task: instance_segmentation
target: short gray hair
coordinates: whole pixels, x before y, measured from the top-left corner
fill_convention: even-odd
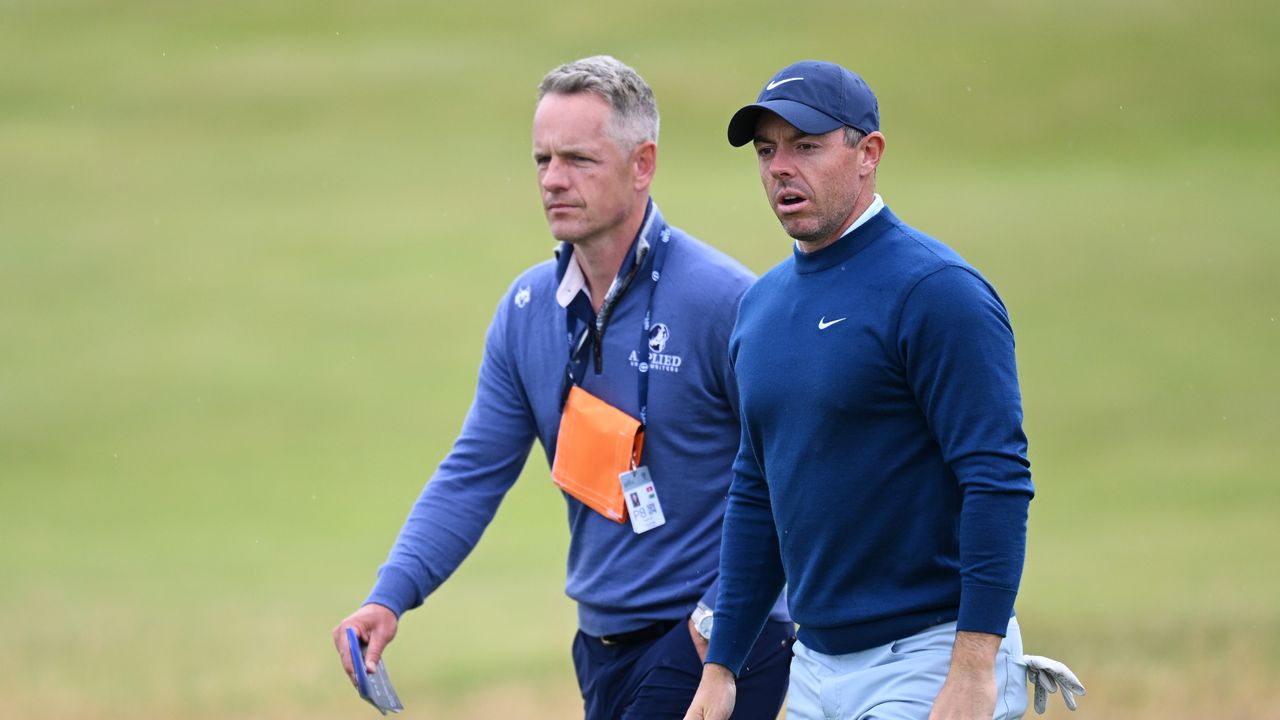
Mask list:
[[[647,141],[657,142],[659,130],[659,114],[652,90],[635,70],[613,57],[606,55],[597,55],[561,65],[548,73],[539,85],[538,101],[548,94],[571,95],[581,93],[593,93],[608,102],[613,111],[610,129],[615,141],[621,146],[629,149]]]
[[[855,148],[861,140],[867,134],[851,126],[844,126],[844,142],[847,147]]]

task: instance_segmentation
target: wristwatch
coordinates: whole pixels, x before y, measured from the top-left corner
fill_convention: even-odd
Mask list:
[[[691,619],[698,634],[708,641],[710,640],[714,618],[713,610],[700,602],[691,615]]]

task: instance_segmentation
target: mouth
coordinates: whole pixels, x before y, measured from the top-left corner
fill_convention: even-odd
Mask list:
[[[576,209],[577,206],[566,202],[554,202],[545,204],[545,210],[548,214],[564,212],[570,211]]]
[[[775,194],[775,205],[776,211],[780,214],[790,214],[798,212],[807,206],[809,202],[808,198],[802,193],[789,189],[785,189]]]

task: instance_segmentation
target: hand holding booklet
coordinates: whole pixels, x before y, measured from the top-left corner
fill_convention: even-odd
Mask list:
[[[354,628],[347,627],[347,637],[353,668],[356,676],[359,695],[385,715],[389,712],[400,712],[404,708],[391,683],[383,661],[379,659],[375,673],[369,674],[366,670],[364,656],[367,645],[361,642]]]

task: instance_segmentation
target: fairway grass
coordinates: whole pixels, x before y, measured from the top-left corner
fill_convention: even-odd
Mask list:
[[[1048,718],[1271,718],[1280,677],[1280,576],[1271,557],[1280,545],[1280,401],[1280,243],[1273,195],[1280,182],[1279,11],[1263,2],[868,4],[817,2],[789,21],[774,4],[657,3],[604,10],[593,4],[505,5],[481,16],[465,5],[232,2],[197,6],[80,1],[0,3],[0,363],[0,612],[9,622],[0,659],[0,718],[319,719],[369,716],[340,671],[328,632],[362,601],[414,498],[450,445],[469,403],[485,329],[498,298],[518,271],[549,256],[551,245],[537,199],[528,135],[536,83],[553,64],[598,51],[616,53],[653,83],[664,116],[655,197],[670,220],[763,272],[791,251],[762,199],[751,152],[724,143],[724,122],[778,66],[805,56],[840,60],[864,72],[880,95],[888,147],[877,186],[897,215],[955,247],[995,283],[1014,321],[1034,483],[1027,561],[1018,607],[1027,650],[1069,662],[1089,689],[1074,717],[1053,697]],[[406,615],[386,661],[411,717],[559,719],[580,707],[569,652],[576,612],[562,592],[567,535],[563,503],[539,448],[474,554],[425,606]]]

